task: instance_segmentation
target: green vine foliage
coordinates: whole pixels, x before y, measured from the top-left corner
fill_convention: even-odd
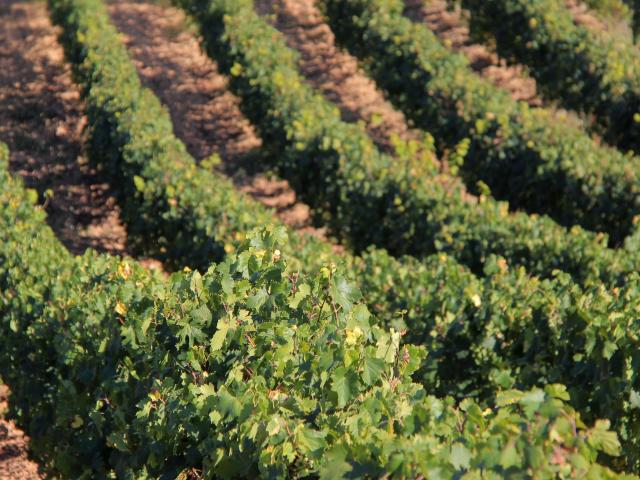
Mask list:
[[[32,448],[51,476],[65,478],[276,478],[437,477],[500,478],[525,474],[539,478],[615,478],[619,476],[596,462],[599,452],[616,456],[621,446],[605,420],[588,427],[565,402],[569,395],[560,384],[528,391],[506,390],[497,396],[491,408],[483,409],[469,399],[456,406],[451,399],[433,397],[410,378],[428,353],[424,348],[404,344],[399,331],[381,329],[361,301],[361,293],[330,265],[312,275],[291,279],[277,244],[284,240],[284,230],[254,232],[237,252],[202,274],[196,271],[177,272],[165,283],[130,261],[88,252],[82,257],[71,257],[56,240],[31,192],[6,173],[6,158],[0,162],[0,373],[11,387],[13,412],[33,437]]]
[[[635,31],[633,24],[633,0],[585,0],[585,4],[601,19],[611,22],[620,22],[629,24],[631,29],[633,35]]]
[[[621,244],[632,228],[633,219],[638,213],[640,186],[637,178],[638,158],[624,155],[615,149],[599,145],[582,130],[572,126],[559,114],[543,109],[533,109],[521,102],[515,102],[504,91],[472,72],[465,57],[448,50],[425,25],[415,24],[403,16],[403,0],[322,0],[326,14],[338,41],[360,58],[370,73],[392,101],[422,128],[428,129],[444,148],[453,148],[462,138],[469,137],[472,144],[461,172],[471,186],[480,180],[490,187],[494,197],[508,200],[511,207],[550,215],[563,225],[579,224],[588,229],[609,233],[612,244]],[[492,25],[506,25],[496,15],[491,17]],[[565,81],[572,82],[573,76],[563,72]],[[558,64],[546,58],[545,67]],[[499,2],[481,2],[486,8]]]
[[[377,151],[371,141],[360,128],[341,121],[339,113],[305,83],[298,72],[295,55],[286,45],[280,34],[254,13],[251,1],[201,1],[182,2],[198,23],[209,55],[216,59],[222,71],[230,75],[230,87],[242,100],[241,108],[258,128],[265,144],[275,150],[271,160],[281,176],[286,177],[305,201],[314,207],[322,219],[358,251],[372,244],[386,248],[394,255],[406,253],[419,256],[437,251],[447,252],[477,273],[482,273],[483,264],[491,254],[501,255],[514,265],[523,265],[533,274],[549,276],[554,269],[561,268],[573,275],[580,284],[603,280],[614,283],[625,272],[634,271],[634,255],[628,252],[620,253],[606,248],[606,238],[575,227],[568,232],[547,217],[508,212],[508,206],[485,196],[478,202],[471,201],[455,178],[434,174],[425,159],[392,158]],[[410,82],[407,65],[392,65],[386,71],[397,72],[403,83]],[[409,96],[416,99],[426,99],[424,92]],[[393,51],[385,59],[402,59]],[[350,11],[339,18],[351,18]]]
[[[540,382],[544,384],[562,378],[570,387],[576,400],[586,413],[595,419],[602,414],[603,397],[619,401],[603,414],[611,418],[624,441],[633,442],[635,437],[628,432],[635,421],[633,408],[627,408],[635,390],[635,377],[620,373],[617,360],[602,362],[597,350],[588,359],[600,366],[593,371],[626,379],[602,390],[592,387],[598,385],[598,376],[582,376],[581,383],[573,381],[582,364],[573,358],[581,358],[582,330],[578,331],[567,344],[557,345],[550,341],[537,344],[539,359],[553,359],[540,363],[540,369],[532,371],[521,366],[537,350],[531,349],[530,336],[549,329],[544,323],[547,318],[576,319],[575,303],[592,304],[582,299],[595,294],[599,304],[610,306],[607,294],[596,287],[583,294],[565,278],[545,284],[544,295],[539,295],[535,308],[518,308],[519,302],[526,306],[530,298],[518,296],[519,292],[536,293],[540,282],[518,272],[509,274],[517,277],[505,277],[519,286],[521,290],[507,289],[490,274],[486,282],[481,282],[449,258],[436,256],[421,263],[405,258],[401,264],[382,252],[370,251],[361,259],[345,258],[350,267],[349,277],[357,279],[366,294],[366,304],[384,320],[385,325],[407,330],[407,338],[428,347],[431,354],[421,366],[420,380],[438,393],[463,398],[466,394],[478,395],[484,402],[493,397],[496,391],[507,386],[530,388]],[[616,271],[614,262],[607,264],[600,256],[602,249],[575,249],[575,256],[598,258],[603,272],[611,274]],[[99,9],[90,10],[85,3],[70,4],[69,14],[81,12],[80,18],[88,22]],[[484,324],[499,325],[505,331],[484,335]],[[562,347],[564,354],[554,370],[547,367],[558,358],[554,349]],[[503,344],[492,339],[507,334],[513,336],[511,343]],[[618,345],[620,339],[604,340],[608,334],[606,330],[595,339]],[[561,249],[565,244],[565,237],[553,237]],[[573,296],[558,296],[553,292],[573,291]],[[557,266],[571,264],[561,256]],[[243,237],[234,231],[234,242]],[[397,316],[393,312],[406,310],[406,314]],[[312,259],[305,267],[310,269],[316,259]],[[521,320],[523,324],[513,323],[514,318]],[[523,222],[529,221],[527,216],[520,216]],[[549,262],[542,254],[540,262]],[[114,99],[118,90],[111,88]],[[575,230],[575,237],[580,239],[580,232]],[[532,331],[521,326],[530,324]],[[510,218],[501,212],[500,218]],[[108,45],[104,37],[101,45]],[[96,108],[104,106],[96,101]],[[551,243],[544,241],[544,249]],[[97,31],[108,31],[104,26]],[[511,371],[504,365],[513,365]],[[488,355],[491,363],[483,355]]]
[[[138,243],[160,235],[158,252],[201,268],[177,273],[165,284],[132,262],[89,253],[74,259],[60,246],[34,202],[38,198],[0,168],[0,373],[13,390],[13,412],[33,438],[33,448],[51,474],[69,478],[116,476],[127,478],[265,476],[273,477],[458,476],[500,478],[525,474],[546,478],[581,476],[608,478],[616,475],[595,463],[598,459],[619,469],[632,468],[637,435],[637,390],[634,326],[637,279],[629,276],[625,289],[578,288],[567,275],[548,273],[549,280],[538,280],[486,253],[480,279],[445,254],[399,261],[381,251],[367,250],[360,259],[346,255],[336,260],[325,245],[314,258],[289,236],[278,226],[246,236],[255,212],[258,223],[272,217],[232,192],[230,184],[195,167],[171,132],[168,117],[152,94],[142,89],[100,2],[80,0],[51,4],[54,16],[64,27],[63,40],[88,100],[94,159],[99,158],[132,194],[124,198]],[[207,271],[202,265],[226,251],[235,252]],[[184,222],[179,242],[167,225]],[[169,208],[154,217],[154,201]],[[239,216],[223,214],[226,207]]]
[[[448,256],[436,256],[421,262],[407,258],[397,261],[382,251],[368,250],[359,259],[344,254],[337,262],[345,264],[349,278],[358,282],[365,294],[367,304],[385,324],[408,332],[408,339],[431,347],[432,354],[421,368],[423,382],[439,392],[462,398],[470,392],[478,391],[478,383],[469,380],[473,375],[462,377],[450,373],[451,358],[456,356],[461,367],[454,372],[476,372],[470,354],[459,351],[476,341],[469,334],[469,325],[481,324],[493,315],[501,317],[509,314],[511,305],[519,301],[510,293],[501,293],[488,282],[485,286]],[[109,91],[109,97],[92,96],[96,119],[104,116],[113,120],[117,128],[126,130],[131,126],[124,120],[138,111],[133,108],[120,115],[111,114],[110,106],[125,103],[119,96],[124,89],[117,88],[117,82],[102,81],[98,73],[107,67],[101,67],[102,58],[109,65],[125,64],[128,60],[115,36],[107,36],[110,26],[103,20],[105,13],[98,4],[91,10],[91,1],[58,5],[59,21],[74,31],[85,32],[72,21],[75,17],[82,21],[87,34],[70,36],[67,44],[68,52],[74,47],[85,53],[83,64],[86,68],[91,65],[95,74],[87,84],[93,92]],[[282,251],[292,260],[296,256],[293,270],[312,271],[333,258],[326,245],[310,239],[305,240],[306,249],[300,249],[295,237],[289,235],[289,241],[281,245]],[[234,195],[224,197],[219,203],[205,203],[207,188],[231,189],[217,177],[201,172],[197,177],[211,182],[209,187],[204,183],[190,183],[195,195],[204,200],[193,212],[202,220],[214,225],[215,216],[207,217],[210,208],[214,208],[223,213],[228,204],[230,211],[242,210],[242,204],[233,204]],[[159,172],[167,160],[163,150],[155,157],[149,157],[147,144],[142,143],[134,149],[129,144],[108,150],[116,157],[122,151],[135,152],[141,166],[158,161],[155,169],[144,172]],[[233,216],[228,214],[225,232],[217,237],[232,249],[237,247],[244,237],[240,224],[232,221]],[[481,316],[477,315],[476,299],[480,296],[491,298],[494,306]],[[165,182],[167,177],[150,174],[137,182],[146,184]],[[183,179],[193,171],[187,167],[179,169],[181,162],[175,161],[173,166]],[[149,94],[136,87],[139,97],[158,103]],[[163,131],[149,120],[147,132]],[[166,136],[165,141],[181,147],[173,136]],[[117,79],[120,71],[114,67],[107,71]],[[91,36],[89,27],[93,22],[100,25]],[[491,388],[483,390],[483,395],[488,398],[494,394]],[[142,207],[143,216],[153,218],[151,211]],[[159,217],[160,226],[166,229],[166,219]],[[536,279],[529,279],[533,290],[537,284]],[[264,216],[256,215],[256,222],[264,221]],[[198,258],[198,266],[205,262],[207,258]],[[130,202],[128,207],[132,209],[140,204]],[[131,85],[139,85],[132,76]],[[165,191],[172,191],[170,182]],[[199,237],[190,240],[196,244]],[[241,218],[254,218],[243,214]],[[162,199],[162,189],[157,198]],[[128,65],[123,71],[131,71]],[[165,118],[159,114],[153,118]]]
[[[102,4],[96,0],[52,1],[50,6],[54,20],[63,27],[62,39],[69,59],[73,63],[76,80],[82,85],[88,105],[91,159],[108,173],[118,191],[128,229],[128,236],[137,251],[162,259],[168,267],[175,269],[187,265],[204,272],[211,261],[218,261],[243,243],[247,231],[265,225],[282,226],[268,211],[249,199],[236,193],[230,181],[195,165],[195,161],[187,154],[183,144],[173,135],[169,116],[152,93],[142,88],[133,66]],[[296,270],[310,272],[331,261],[342,263],[350,278],[362,285],[378,316],[390,323],[403,323],[395,312],[406,309],[413,322],[427,321],[431,311],[448,310],[449,300],[444,289],[433,298],[433,289],[425,285],[447,285],[447,276],[457,277],[463,268],[452,261],[447,262],[448,268],[440,272],[437,280],[431,276],[429,259],[421,263],[408,258],[394,259],[382,250],[368,249],[357,258],[345,252],[336,256],[328,243],[290,231],[285,242],[280,247]]]

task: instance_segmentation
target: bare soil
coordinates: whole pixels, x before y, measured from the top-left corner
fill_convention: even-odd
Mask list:
[[[226,77],[220,73],[216,64],[201,50],[198,39],[180,10],[151,3],[124,1],[119,0],[108,3],[111,19],[121,32],[144,85],[158,96],[171,115],[176,136],[182,140],[191,154],[199,161],[216,154],[222,161],[221,170],[233,178],[238,188],[274,210],[276,215],[286,224],[300,231],[324,238],[325,230],[311,227],[311,212],[308,206],[298,201],[295,193],[286,181],[273,179],[261,174],[250,162],[261,145],[260,138],[239,109],[240,101],[229,91]]]
[[[565,4],[567,8],[572,14],[574,23],[596,31],[602,31],[607,29],[606,25],[592,12],[586,4],[579,0],[565,0]]]
[[[477,73],[510,93],[513,99],[524,101],[533,106],[541,105],[541,101],[537,94],[536,83],[534,79],[529,76],[521,66],[511,66],[483,45],[475,43],[471,40],[467,21],[464,19],[462,10],[457,7],[452,10],[448,9],[445,0],[405,0],[405,15],[416,22],[423,22],[431,29],[446,46],[457,52],[463,53],[469,60],[471,68]]]
[[[394,153],[392,137],[396,136],[403,141],[422,139],[420,133],[410,128],[405,117],[388,102],[372,80],[359,68],[357,59],[336,46],[335,36],[314,4],[314,0],[259,0],[255,2],[257,12],[267,18],[283,35],[288,45],[300,53],[299,66],[300,70],[310,85],[317,89],[329,100],[337,105],[341,112],[343,119],[348,122],[362,122],[369,135],[380,149],[389,153]]]
[[[10,421],[4,419],[4,414],[8,407],[7,403],[8,391],[7,387],[0,383],[0,480],[34,480],[44,478],[39,472],[37,463],[29,460],[28,455],[28,437]]]
[[[62,48],[57,41],[57,29],[50,24],[44,4],[17,0],[0,0],[0,107],[0,140],[8,144],[11,151],[10,169],[25,179],[26,185],[37,190],[44,202],[47,190],[53,195],[46,201],[49,224],[71,252],[78,254],[90,247],[99,251],[121,254],[125,253],[126,232],[119,217],[119,211],[109,187],[89,164],[82,149],[83,131],[86,124],[79,92],[72,81]]]
[[[595,33],[603,33],[618,41],[622,42],[620,48],[627,48],[629,43],[633,43],[633,35],[630,22],[622,16],[613,15],[609,16],[601,14],[593,10],[581,0],[565,0],[565,5],[573,17],[574,24],[585,27]]]

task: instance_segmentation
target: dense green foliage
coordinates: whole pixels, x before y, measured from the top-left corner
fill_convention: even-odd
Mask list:
[[[486,183],[497,198],[508,199],[512,208],[522,208],[532,212],[547,213],[564,225],[579,224],[589,229],[608,232],[614,244],[619,244],[629,232],[640,207],[640,183],[637,176],[640,160],[634,157],[628,157],[613,149],[597,145],[584,131],[572,126],[559,114],[543,109],[533,109],[510,98],[508,93],[472,72],[464,55],[451,53],[426,26],[412,23],[402,15],[403,0],[322,0],[328,19],[338,40],[363,61],[371,74],[393,102],[421,127],[429,130],[443,146],[450,148],[466,136],[472,141],[461,171],[470,184],[480,180]]]
[[[63,27],[61,38],[68,58],[73,65],[75,77],[82,86],[87,105],[90,137],[89,146],[91,159],[102,168],[117,191],[133,250],[152,256],[175,268],[185,265],[205,268],[211,261],[220,260],[234,246],[234,235],[273,222],[272,215],[258,204],[235,192],[231,182],[219,175],[198,168],[182,143],[174,136],[170,117],[153,93],[142,87],[136,71],[115,29],[109,24],[107,12],[99,1],[78,1],[54,0],[49,3],[54,21]],[[307,243],[302,238],[294,249],[303,259],[312,258],[311,251],[316,255],[324,249],[315,242]]]
[[[79,258],[68,254],[47,225],[36,194],[7,173],[8,151],[0,143],[0,375],[12,389],[12,413],[32,437],[32,449],[50,476],[66,478],[353,478],[357,477],[440,478],[617,478],[615,471],[640,472],[640,360],[639,345],[640,277],[633,273],[639,230],[627,241],[627,251],[608,250],[605,239],[575,227],[568,232],[547,218],[513,213],[487,196],[472,200],[455,180],[440,172],[433,155],[390,157],[379,153],[359,127],[342,122],[337,111],[305,85],[296,68],[296,59],[277,33],[253,12],[250,0],[181,1],[199,19],[209,52],[217,56],[271,152],[270,160],[315,206],[319,222],[326,223],[362,255],[334,254],[329,244],[288,231],[265,208],[235,192],[229,180],[197,166],[173,133],[169,116],[152,93],[144,88],[100,0],[50,0],[51,16],[63,27],[62,40],[88,105],[91,159],[104,170],[118,191],[135,251],[158,256],[173,268],[191,265],[166,280],[153,275],[132,261],[89,252]],[[360,13],[340,20],[341,29],[351,21],[375,34],[378,19],[396,29],[397,10],[369,9],[377,0],[344,2],[324,0],[329,15]],[[373,36],[372,58],[396,43],[400,65],[407,60],[403,37]],[[392,254],[417,253],[424,258],[395,257],[368,245],[390,246]],[[531,277],[525,268],[546,278]]]
[[[636,441],[628,432],[636,420],[627,400],[633,395],[635,377],[620,370],[618,360],[602,363],[602,344],[620,348],[620,354],[630,358],[623,341],[608,330],[594,332],[582,312],[599,319],[601,308],[623,311],[606,292],[595,287],[586,292],[577,289],[566,276],[545,283],[529,277],[521,271],[510,272],[500,259],[490,260],[486,280],[479,280],[446,256],[429,258],[422,263],[405,258],[401,264],[384,253],[371,251],[361,259],[344,258],[349,267],[349,276],[357,278],[365,297],[365,301],[387,326],[407,330],[406,339],[427,347],[430,354],[420,366],[419,377],[424,385],[440,395],[454,395],[459,399],[469,395],[477,396],[484,402],[491,402],[497,391],[506,388],[528,388],[561,380],[569,385],[575,402],[590,418],[597,419],[604,413],[613,420],[626,444]],[[89,1],[69,3],[70,12],[83,13],[78,18],[90,24],[93,16],[100,15],[99,6]],[[601,248],[593,251],[592,257],[613,270],[613,263],[607,264]],[[599,381],[603,374],[619,379],[604,388]],[[310,259],[304,269],[311,271],[318,260]],[[539,360],[533,369],[527,366],[532,357]],[[592,367],[584,371],[584,363],[575,358],[584,358]],[[394,316],[393,311],[406,309],[404,316]],[[119,90],[111,87],[112,98],[117,98]],[[85,35],[83,48],[87,51],[89,35]],[[295,251],[285,241],[283,251]],[[537,334],[544,340],[539,343],[531,341]],[[509,338],[508,342],[497,342],[491,338]],[[104,37],[99,37],[102,48],[108,43]],[[565,331],[557,340],[551,333]],[[118,58],[121,64],[129,61],[125,56]],[[96,101],[97,108],[103,109],[111,103],[101,105]],[[628,321],[627,314],[621,313],[622,322]],[[595,339],[585,346],[586,336]],[[98,32],[108,31],[105,23]],[[565,237],[558,236],[559,242],[566,242]],[[138,148],[143,154],[148,146]]]
[[[63,37],[68,56],[73,61],[77,79],[82,83],[87,100],[91,135],[92,160],[107,171],[118,188],[130,239],[138,250],[161,259],[171,266],[188,266],[203,269],[212,261],[222,259],[225,251],[231,252],[244,240],[245,232],[264,225],[280,223],[259,204],[236,193],[229,180],[198,167],[172,132],[169,116],[152,93],[142,88],[136,72],[101,3],[96,0],[56,1],[51,6],[55,20],[65,27]],[[345,263],[351,279],[367,287],[365,291],[380,317],[393,322],[397,311],[406,309],[418,320],[444,308],[448,301],[444,293],[435,300],[430,289],[418,283],[407,283],[397,288],[395,278],[430,278],[429,263],[421,264],[408,259],[394,260],[383,251],[367,250],[359,259],[344,253],[338,259]],[[335,258],[330,245],[313,238],[289,232],[288,241],[280,247],[299,270],[310,272]],[[451,275],[463,268],[449,261]],[[437,285],[447,281],[439,279],[424,285]]]
[[[260,207],[234,193],[230,181],[196,168],[182,145],[172,134],[168,116],[151,93],[142,89],[134,69],[113,29],[106,21],[106,14],[99,3],[94,1],[57,2],[53,7],[56,19],[67,28],[65,45],[76,63],[77,76],[83,78],[90,106],[93,158],[100,163],[111,161],[109,167],[119,182],[124,206],[129,212],[129,233],[145,248],[155,248],[153,232],[172,231],[176,221],[185,222],[181,232],[195,232],[188,222],[208,226],[191,236],[161,240],[160,248],[167,244],[166,257],[176,263],[183,261],[182,252],[190,252],[190,264],[202,267],[215,252],[214,260],[222,248],[234,250],[244,237],[243,229],[275,221]],[[478,281],[462,267],[446,257],[435,257],[420,263],[409,259],[395,260],[383,252],[370,250],[360,258],[341,255],[351,278],[360,284],[369,305],[386,323],[399,329],[411,326],[409,339],[425,343],[435,318],[444,317],[454,330],[461,324],[471,321],[475,308],[469,301],[481,288]],[[290,233],[290,240],[281,247],[286,256],[296,256],[298,270],[312,271],[333,257],[328,245],[310,238],[300,238]],[[432,354],[430,366],[423,369],[431,375],[434,387],[442,383],[445,349],[435,345],[440,354]],[[508,295],[498,294],[489,286],[486,292],[498,303],[511,304],[515,301]],[[165,203],[174,208],[165,213],[156,212],[157,205]],[[213,244],[217,250],[197,249],[198,245],[208,247]],[[111,134],[119,142],[106,143]],[[459,394],[470,391],[461,384]],[[406,313],[403,318],[395,313],[404,309]]]
[[[342,122],[338,112],[306,84],[297,71],[296,58],[279,34],[254,12],[251,1],[182,1],[199,23],[209,54],[217,60],[221,69],[230,74],[230,86],[242,100],[241,108],[258,128],[265,144],[274,149],[273,162],[281,175],[289,179],[296,191],[324,217],[322,218],[358,250],[372,244],[387,248],[394,254],[406,253],[420,255],[441,251],[447,252],[480,274],[486,259],[492,254],[504,256],[510,264],[523,265],[532,273],[548,276],[557,267],[571,273],[580,283],[602,278],[614,282],[621,273],[632,269],[633,255],[618,255],[605,247],[606,239],[575,227],[569,233],[546,217],[530,216],[521,213],[509,214],[505,205],[483,196],[478,204],[469,198],[455,179],[442,175],[436,175],[424,159],[391,158],[378,152],[369,138],[356,126]]]
[[[626,149],[640,150],[640,52],[630,44],[606,32],[595,32],[583,26],[575,25],[571,14],[560,0],[462,0],[462,5],[471,11],[471,30],[477,35],[490,34],[495,41],[498,54],[502,57],[528,65],[542,92],[547,97],[559,100],[562,106],[593,115],[606,140]]]
[[[164,284],[132,262],[89,253],[73,259],[58,243],[28,191],[6,173],[6,157],[0,163],[0,372],[12,389],[12,409],[33,437],[32,448],[50,475],[66,478],[204,478],[261,476],[272,478],[319,476],[325,478],[376,476],[411,477],[426,475],[500,478],[525,472],[538,478],[616,478],[615,474],[594,462],[599,451],[615,455],[620,445],[604,420],[588,428],[564,401],[569,397],[559,384],[524,392],[510,389],[498,395],[493,407],[485,411],[468,399],[455,408],[451,400],[435,398],[409,378],[427,352],[401,343],[399,333],[378,328],[352,285],[335,283],[334,272],[325,268],[316,275],[293,280],[286,273],[286,261],[276,248],[283,231],[257,233],[235,254],[206,272],[176,273]]]
[[[124,50],[115,35],[108,36],[111,28],[105,21],[105,13],[96,1],[56,3],[56,10],[63,24],[84,35],[68,35],[67,47],[86,53],[81,67],[94,69],[87,84],[92,105],[91,118],[109,118],[116,134],[121,130],[128,133],[122,137],[128,143],[99,151],[93,157],[104,162],[104,152],[110,152],[114,159],[124,151],[123,158],[111,167],[123,180],[121,185],[132,183],[128,176],[134,173],[122,167],[133,163],[128,160],[133,153],[144,173],[144,195],[151,195],[147,203],[124,203],[135,219],[136,207],[160,229],[170,229],[172,225],[163,215],[155,216],[150,209],[168,192],[177,191],[164,175],[157,175],[166,167],[176,174],[177,179],[195,179],[179,184],[187,199],[193,197],[203,199],[200,203],[187,203],[185,209],[178,209],[173,215],[185,223],[191,220],[217,228],[215,238],[231,250],[244,238],[242,227],[264,224],[274,220],[249,201],[239,202],[229,183],[220,177],[192,167],[193,161],[185,153],[178,157],[170,152],[184,152],[183,146],[171,133],[166,113],[160,109],[157,99],[141,88]],[[469,299],[479,292],[480,286],[470,273],[447,257],[435,257],[420,263],[405,258],[400,262],[379,251],[371,250],[358,259],[344,254],[341,259],[346,264],[350,277],[358,282],[366,295],[368,305],[388,324],[401,328],[410,327],[410,338],[424,343],[428,337],[433,318],[445,316],[453,328],[470,321],[475,309]],[[329,247],[313,239],[300,239],[290,234],[291,241],[281,247],[286,255],[296,255],[298,269],[311,271],[332,257]],[[427,371],[440,373],[435,378],[442,377],[442,363],[446,351],[436,346],[443,355],[432,355],[433,361]],[[494,298],[495,303],[514,304],[510,294],[503,295],[489,287],[486,294]],[[189,252],[189,245],[197,246],[200,239],[210,238],[204,235],[185,239],[181,246]],[[163,145],[173,146],[174,150],[155,150],[153,139],[163,138]],[[146,231],[138,240],[145,245],[152,244],[154,238]],[[142,99],[132,107],[115,110],[118,105],[127,105],[127,98]],[[149,142],[130,143],[143,134],[151,135]],[[97,73],[106,69],[115,80],[109,82]],[[129,125],[128,118],[143,118],[147,123]],[[94,128],[103,138],[106,130],[96,121]],[[201,267],[207,260],[207,256],[193,260]],[[75,18],[82,22],[84,30],[71,21]],[[405,318],[397,317],[396,312],[406,310]],[[155,183],[166,188],[147,188]],[[145,115],[145,110],[154,113],[149,119]],[[225,215],[226,212],[239,212],[239,215]],[[224,218],[222,229],[216,223]],[[223,192],[224,196],[215,196],[216,191]],[[69,12],[68,17],[61,18],[63,12]],[[162,120],[158,127],[154,119]],[[243,224],[233,218],[243,218]],[[91,24],[99,26],[90,31]],[[468,390],[461,386],[460,393]],[[128,90],[122,85],[131,85]],[[173,206],[182,205],[175,201]]]
[[[599,17],[607,19],[622,19],[629,20],[632,14],[632,4],[634,0],[585,0],[584,3],[591,9],[598,14]]]
[[[633,10],[633,2],[636,0],[583,0],[583,2],[589,9],[587,13],[595,16],[597,20],[601,21],[607,26],[613,26],[617,31],[615,33],[623,39],[627,25],[631,31],[631,38],[634,39],[636,34],[634,25]],[[458,0],[449,0],[454,2]]]

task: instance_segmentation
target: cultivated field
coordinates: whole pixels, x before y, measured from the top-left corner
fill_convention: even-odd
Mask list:
[[[629,0],[213,0],[0,0],[0,479],[412,478],[636,478],[640,473],[640,153],[640,3]]]

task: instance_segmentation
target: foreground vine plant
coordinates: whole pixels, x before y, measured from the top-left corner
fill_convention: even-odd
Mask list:
[[[0,188],[0,372],[12,389],[12,411],[33,438],[33,449],[50,475],[65,478],[176,478],[253,477],[288,478],[426,477],[533,476],[537,478],[615,478],[619,476],[596,462],[598,452],[617,455],[620,443],[603,420],[588,428],[565,402],[569,396],[560,384],[528,391],[508,390],[498,394],[492,407],[483,410],[470,399],[455,406],[452,400],[435,398],[410,379],[428,351],[403,343],[401,332],[379,328],[362,302],[360,293],[330,264],[309,277],[292,276],[278,247],[284,231],[270,228],[252,234],[237,252],[203,274],[189,271],[175,273],[165,284],[131,261],[91,253],[72,258],[55,239],[31,193],[6,173],[6,151],[0,150]]]

